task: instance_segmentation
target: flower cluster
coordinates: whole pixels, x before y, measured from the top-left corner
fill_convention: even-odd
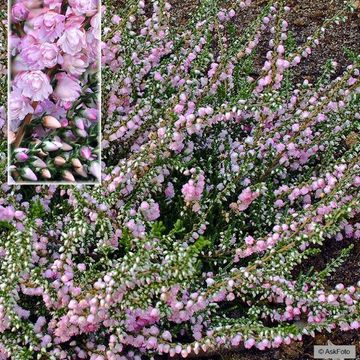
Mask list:
[[[10,11],[10,55],[11,91],[9,95],[9,123],[8,136],[11,147],[11,166],[8,173],[15,182],[53,181],[57,182],[94,181],[99,180],[100,163],[99,134],[99,88],[100,34],[100,17],[99,0],[83,1],[78,0],[66,1],[12,1]]]
[[[360,236],[360,72],[360,56],[350,53],[345,69],[330,60],[316,81],[293,81],[293,74],[319,43],[355,8],[350,1],[303,43],[298,45],[288,30],[287,15],[290,10],[282,1],[268,1],[261,9],[250,1],[202,0],[185,25],[179,27],[168,2],[161,0],[128,0],[125,7],[110,0],[104,4],[102,47],[102,81],[103,165],[101,186],[9,186],[3,181],[0,193],[0,359],[44,359],[137,360],[161,357],[186,357],[227,348],[266,350],[294,342],[323,331],[360,329],[360,279],[345,279],[341,284],[330,277],[354,252]],[[91,16],[91,0],[67,0],[74,12],[73,25],[80,16]],[[328,254],[327,264],[317,261],[318,255],[336,241],[339,252]],[[38,0],[60,16],[59,1]],[[94,150],[89,145],[81,147],[79,156],[90,159]],[[2,180],[5,173],[5,143],[0,141]],[[60,137],[45,143],[47,153],[64,140]],[[38,32],[43,36],[60,33],[58,21],[52,30]],[[257,49],[262,44],[268,44],[264,60]],[[15,154],[22,160],[30,154],[20,148]],[[57,153],[56,162],[61,166],[67,159]],[[33,10],[19,6],[19,16]],[[249,20],[241,29],[238,18]],[[54,76],[68,76],[67,71],[59,71]],[[20,75],[16,82],[26,81],[26,75]],[[23,6],[37,1],[19,1]]]

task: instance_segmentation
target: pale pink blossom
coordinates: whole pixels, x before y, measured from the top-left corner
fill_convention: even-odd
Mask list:
[[[88,56],[84,53],[81,52],[74,55],[64,54],[63,59],[62,68],[66,71],[72,75],[77,76],[81,76],[86,70],[89,65],[89,63]]]
[[[61,57],[59,53],[59,49],[56,44],[48,43],[43,43],[45,44],[41,44],[40,48],[42,59],[42,61],[45,67],[50,68],[51,68],[57,65],[60,60],[61,62]]]
[[[63,34],[60,38],[57,43],[65,53],[72,55],[74,55],[80,52],[87,47],[86,39],[86,35],[84,30],[76,27],[71,27],[73,28],[66,29]]]
[[[87,146],[85,146],[80,149],[80,154],[83,158],[87,160],[91,158],[92,153],[90,148]]]
[[[98,62],[100,47],[100,41],[96,39],[92,33],[93,32],[88,31],[86,34],[87,49],[87,53],[91,62],[95,62],[93,67],[96,72],[97,70]]]
[[[22,95],[20,89],[14,89],[10,95],[9,107],[10,119],[10,128],[12,131],[16,131],[20,124],[27,114],[35,112],[30,103],[30,100]]]
[[[45,41],[52,42],[59,37],[63,33],[65,26],[64,22],[65,16],[54,11],[48,10],[31,20],[28,25],[29,28],[28,33],[36,37],[41,41]]]
[[[24,3],[19,2],[15,4],[14,4],[11,9],[11,13],[12,21],[16,23],[26,20],[29,14],[29,10],[25,5]]]
[[[245,211],[255,199],[259,196],[259,192],[257,191],[253,192],[249,187],[243,190],[239,196],[236,205],[236,209],[239,211]]]
[[[49,77],[41,71],[37,70],[35,71],[27,71],[20,73],[15,77],[13,82],[13,86],[20,89],[22,95],[29,98],[33,101],[41,101],[47,99],[53,91],[52,86],[51,88]]]
[[[81,91],[81,87],[78,80],[74,77],[65,73],[59,73],[55,75],[55,79],[57,80],[57,84],[54,90],[53,94],[56,99],[61,102],[72,102],[79,98]]]
[[[100,40],[101,38],[101,34],[100,30],[101,20],[99,12],[98,14],[94,15],[91,20],[90,22],[91,26],[91,32],[95,39]]]
[[[20,56],[23,62],[32,70],[39,70],[43,69],[44,65],[42,59],[43,61],[43,58],[40,45],[36,44],[34,44],[25,48],[21,51]]]
[[[62,3],[62,0],[44,0],[44,5],[48,7],[48,8],[57,12],[60,12]]]
[[[98,1],[96,0],[69,0],[69,5],[71,6],[72,10],[76,15],[80,15],[93,16],[98,10]]]
[[[32,45],[38,45],[38,41],[34,36],[26,34],[27,35],[25,35],[17,40],[16,39],[14,44],[11,43],[14,41],[14,37],[11,38],[11,40],[10,44],[13,49],[14,45],[16,48],[14,49],[19,51],[17,52],[20,52],[29,47]]]
[[[83,116],[91,122],[95,122],[98,121],[99,115],[99,110],[95,108],[86,108],[83,112]]]

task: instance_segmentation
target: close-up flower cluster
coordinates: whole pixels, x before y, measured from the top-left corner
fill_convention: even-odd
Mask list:
[[[130,360],[210,357],[229,349],[245,352],[261,351],[264,359],[272,359],[271,351],[294,345],[322,333],[339,331],[350,333],[360,328],[360,278],[341,276],[348,261],[357,262],[360,236],[360,55],[349,48],[344,66],[330,58],[312,79],[301,72],[317,48],[359,11],[355,1],[346,1],[305,39],[296,39],[290,29],[291,8],[282,0],[255,1],[202,0],[193,4],[184,21],[179,21],[170,0],[105,0],[102,5],[101,113],[102,131],[101,185],[11,185],[6,183],[6,137],[0,139],[1,182],[0,195],[0,359]],[[13,174],[24,178],[26,167],[37,155],[51,175],[63,166],[76,178],[73,161],[78,158],[88,175],[95,150],[81,140],[90,137],[88,126],[92,121],[93,108],[82,95],[80,103],[63,97],[70,87],[60,84],[84,79],[81,55],[67,53],[90,45],[87,37],[97,28],[92,0],[38,0],[39,7],[52,9],[20,24],[13,21],[11,31],[29,32],[38,23],[36,38],[45,36],[63,60],[50,75],[42,61],[52,59],[52,51],[36,60],[44,41],[33,44],[22,34],[21,47],[12,48],[12,64],[28,61],[40,67],[29,74],[25,69],[11,75],[12,91],[20,97],[19,116],[27,111],[27,105],[37,101],[28,130],[38,135],[24,138],[23,151],[11,150]],[[17,17],[28,16],[30,0],[16,2],[12,11]],[[2,11],[1,55],[6,54],[6,10]],[[6,134],[6,109],[2,105],[0,125]],[[6,64],[1,69],[1,89],[6,89]],[[40,166],[27,166],[35,176],[40,178]],[[10,94],[10,115],[17,104]],[[70,144],[69,151],[51,148]],[[38,46],[34,53],[23,45]],[[37,92],[37,83],[49,82]],[[57,112],[43,110],[51,105]],[[88,36],[81,41],[84,27]],[[50,14],[59,19],[45,19]]]
[[[9,66],[11,91],[9,95],[9,123],[8,136],[11,149],[9,175],[11,180],[17,182],[73,182],[77,181],[98,182],[100,175],[100,115],[99,104],[100,20],[99,0],[81,1],[73,0],[68,1],[56,0],[40,1],[36,0],[20,1],[11,1],[9,14],[10,28],[9,40],[10,62]]]

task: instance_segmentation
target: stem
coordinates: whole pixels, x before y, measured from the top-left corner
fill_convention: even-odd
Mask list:
[[[20,127],[15,139],[14,146],[15,149],[18,148],[21,143],[25,133],[25,129],[26,125],[30,124],[30,123],[32,119],[32,114],[28,114],[25,118],[22,125]],[[34,101],[32,104],[33,109],[35,110],[38,104],[38,101]]]

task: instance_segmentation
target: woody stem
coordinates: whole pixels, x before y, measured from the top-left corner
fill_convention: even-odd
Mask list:
[[[19,147],[21,143],[25,133],[25,127],[31,122],[32,118],[32,114],[28,114],[25,118],[22,124],[17,133],[14,144],[15,149]],[[35,100],[32,104],[33,109],[35,110],[38,104],[37,100],[36,102]]]

